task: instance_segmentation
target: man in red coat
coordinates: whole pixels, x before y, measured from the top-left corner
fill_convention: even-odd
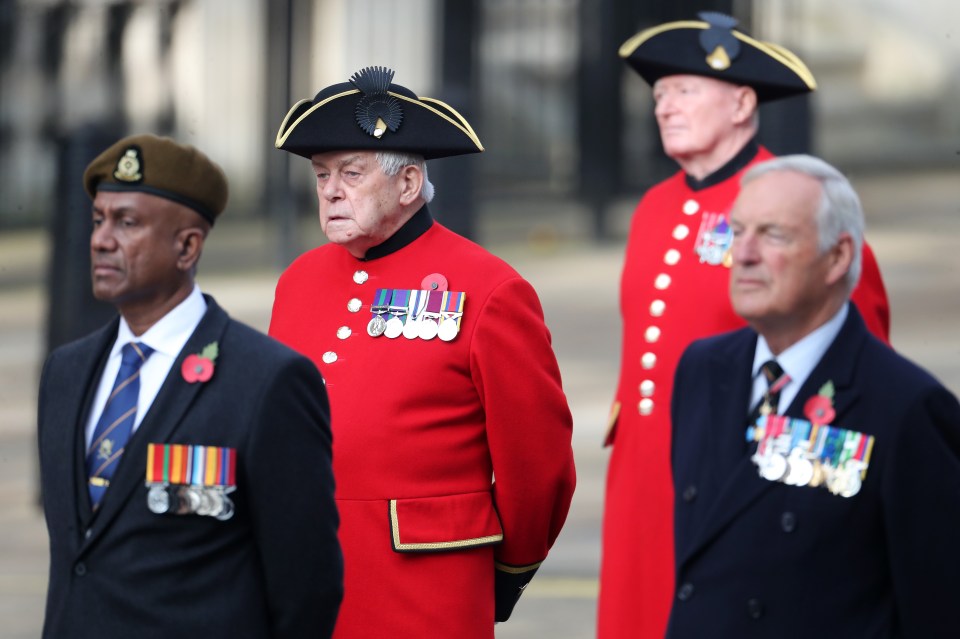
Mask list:
[[[662,639],[673,598],[673,490],[670,471],[671,430],[669,407],[675,367],[684,348],[695,339],[744,326],[744,322],[733,312],[727,295],[732,235],[728,214],[739,189],[739,178],[747,168],[773,155],[756,142],[759,103],[815,90],[813,75],[795,55],[781,47],[754,39],[735,28],[737,21],[723,14],[701,12],[701,20],[669,23],[640,32],[621,46],[620,56],[651,85],[663,148],[682,170],[645,193],[632,218],[621,281],[622,343],[621,370],[605,445],[613,445],[606,486],[598,622],[599,638]],[[872,250],[864,244],[862,278],[852,297],[870,330],[886,343],[889,330],[889,309],[885,290]],[[698,497],[692,490],[679,497],[691,502]]]
[[[392,83],[393,70],[371,67],[293,107],[281,126],[275,146],[309,159],[315,173],[321,227],[329,242],[300,256],[282,275],[277,286],[269,334],[315,360],[325,378],[331,406],[337,505],[341,516],[340,538],[345,559],[345,594],[334,637],[445,637],[493,639],[495,621],[505,621],[556,538],[567,514],[576,481],[571,444],[572,421],[538,297],[528,282],[506,263],[434,221],[427,207],[433,193],[424,160],[484,150],[467,120],[447,105]]]

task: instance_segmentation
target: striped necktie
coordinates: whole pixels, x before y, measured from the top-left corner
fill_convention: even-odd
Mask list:
[[[761,371],[767,383],[768,387],[760,401],[754,407],[749,414],[748,423],[753,424],[761,415],[776,414],[778,410],[778,405],[781,392],[791,379],[789,375],[785,373],[780,365],[774,360],[770,360],[761,365]]]
[[[140,343],[131,342],[123,346],[121,365],[111,393],[107,400],[102,414],[95,428],[92,441],[87,453],[88,487],[93,507],[97,508],[110,483],[131,434],[136,417],[140,383],[140,367],[153,351],[150,347]]]

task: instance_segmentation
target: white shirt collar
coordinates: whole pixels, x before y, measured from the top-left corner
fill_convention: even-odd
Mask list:
[[[178,355],[207,310],[207,305],[198,285],[195,284],[193,289],[189,295],[139,337],[134,336],[126,320],[121,315],[117,338],[110,355],[116,355],[126,343],[133,341],[139,341],[153,348],[155,352],[174,358]]]
[[[804,383],[839,333],[849,313],[847,302],[832,318],[775,357],[764,337],[760,335],[757,342],[752,370],[754,382],[754,396],[751,405],[756,402],[758,397],[764,392],[766,384],[760,377],[760,366],[769,360],[774,358],[791,380],[781,391],[779,406],[781,413],[789,406]]]

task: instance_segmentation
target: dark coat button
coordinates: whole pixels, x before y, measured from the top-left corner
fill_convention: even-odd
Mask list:
[[[84,535],[84,539],[88,539],[92,536],[93,532],[91,528],[89,528],[85,530]]]
[[[681,585],[678,590],[677,596],[680,601],[687,601],[693,596],[694,588],[692,584],[688,582]]]
[[[85,564],[81,562],[75,565],[74,571],[77,576],[84,576],[87,572]]]
[[[797,523],[797,519],[794,513],[788,511],[783,513],[781,517],[781,526],[784,532],[788,533],[792,532],[796,529]]]
[[[749,616],[753,619],[760,619],[763,615],[763,604],[757,599],[752,598],[747,601],[747,607]]]
[[[696,499],[698,493],[697,489],[695,485],[689,485],[684,489],[682,493],[682,497],[684,501],[689,503]]]

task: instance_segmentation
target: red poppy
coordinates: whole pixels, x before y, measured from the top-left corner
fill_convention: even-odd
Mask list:
[[[185,358],[182,367],[182,376],[187,383],[205,382],[212,378],[214,370],[214,365],[212,360],[196,354],[191,354]]]
[[[814,395],[808,399],[804,406],[804,415],[813,423],[823,425],[831,423],[835,416],[835,411],[833,407],[831,398],[824,395]]]

